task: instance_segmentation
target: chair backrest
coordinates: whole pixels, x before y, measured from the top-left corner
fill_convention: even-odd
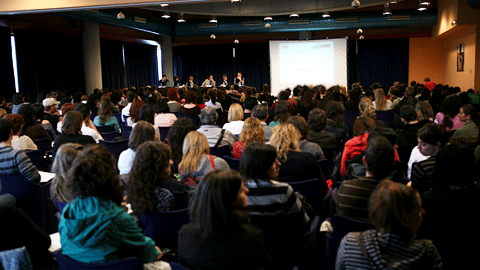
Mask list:
[[[317,214],[321,211],[323,198],[325,195],[324,188],[324,184],[318,179],[310,179],[303,181],[295,182],[291,182],[287,183],[293,188],[293,190],[302,194],[314,208]]]
[[[178,232],[182,226],[190,221],[189,216],[189,208],[186,209],[179,210],[173,211],[166,211],[162,212],[158,211],[150,213],[143,215],[139,215],[140,225],[144,230],[144,234],[154,240],[158,247],[163,248],[178,249]]]
[[[44,154],[41,150],[37,149],[38,150],[34,150],[26,152],[26,154],[30,159],[32,163],[36,166],[38,170],[43,171],[50,171],[47,164],[45,162],[44,158]]]
[[[377,118],[385,123],[387,127],[390,127],[393,121],[395,113],[395,110],[379,111],[377,109],[376,114]]]
[[[129,140],[130,135],[132,131],[132,127],[130,126],[125,125],[121,124],[120,125],[121,129],[123,138],[126,140]]]
[[[101,136],[102,136],[104,140],[108,141],[112,141],[116,138],[118,137],[122,137],[123,136],[119,133],[115,131],[111,132],[99,132]]]
[[[123,116],[122,118],[121,112],[119,113],[113,114],[114,117],[117,118],[117,121],[120,125],[120,123],[124,123],[126,121],[123,121]]]
[[[111,132],[115,131],[113,127],[113,126],[108,125],[106,126],[96,126],[97,131],[100,133],[104,133]]]
[[[172,270],[188,270],[190,269],[186,267],[174,262],[170,262],[170,266]]]
[[[327,159],[322,159],[317,161],[320,167],[325,180],[331,179],[331,174],[330,172],[332,167],[330,161]]]
[[[0,174],[1,188],[0,195],[6,194],[10,194],[14,196],[16,200],[16,206],[21,209],[31,217],[33,221],[39,225],[40,218],[41,214],[41,209],[40,186],[33,184],[28,180],[20,173],[15,173],[13,174]]]
[[[186,115],[180,114],[178,114],[178,118],[184,117],[189,118],[193,121],[196,126],[198,127],[200,126],[200,122],[199,115],[193,114]]]
[[[350,131],[352,128],[353,123],[358,116],[360,115],[360,111],[358,110],[351,110],[345,109],[344,112],[346,123],[347,130],[347,134],[350,134]]]
[[[91,121],[93,122],[96,116],[96,114],[92,113],[91,112],[90,117]]]
[[[117,261],[102,263],[85,263],[77,261],[65,255],[61,254],[55,251],[53,254],[58,263],[59,268],[62,270],[83,270],[87,269],[104,270],[143,270],[143,264],[137,257],[132,257],[121,259]]]
[[[33,141],[37,146],[37,148],[41,150],[43,154],[43,155],[48,151],[52,150],[52,145],[50,140],[46,138],[44,138],[42,139],[35,140]]]
[[[162,142],[166,142],[166,140],[170,127],[158,127],[159,129],[161,140]]]
[[[17,269],[21,270],[26,269],[32,269],[32,266],[30,258],[28,253],[25,247],[21,247],[21,248],[12,249],[10,250],[0,251],[0,268],[3,269]]]
[[[127,149],[128,149],[128,140],[116,141],[105,141],[101,140],[100,139],[99,144],[103,146],[113,155],[114,155],[117,160],[118,160],[120,153]]]
[[[369,222],[362,221],[349,218],[338,214],[334,214],[332,218],[331,223],[333,228],[333,232],[331,235],[327,234],[326,245],[326,257],[327,269],[334,269],[335,265],[336,257],[339,246],[341,241],[344,236],[350,232],[358,232],[368,230],[373,228],[373,225]]]
[[[219,147],[210,147],[210,154],[219,157],[223,157],[225,156],[232,157],[232,153],[230,149],[230,146],[226,145]]]
[[[238,171],[239,171],[240,161],[240,159],[238,159],[228,156],[223,156],[223,159],[226,161],[230,168],[231,169]]]

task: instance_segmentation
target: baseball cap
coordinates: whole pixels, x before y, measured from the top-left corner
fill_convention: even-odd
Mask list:
[[[60,104],[60,102],[55,100],[54,98],[47,98],[43,100],[42,104],[44,107],[48,107],[54,105]]]

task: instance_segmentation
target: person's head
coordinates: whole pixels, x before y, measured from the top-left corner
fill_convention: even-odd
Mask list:
[[[50,97],[51,98],[47,98],[42,101],[42,104],[44,108],[45,112],[50,112],[55,111],[56,107],[56,105],[60,104],[60,102],[55,100],[54,98]]]
[[[424,80],[424,82],[430,82],[430,78],[428,77],[427,76]]]
[[[67,182],[67,189],[72,200],[80,196],[85,197],[96,197],[101,199],[110,200],[119,205],[123,201],[122,190],[117,172],[115,157],[109,153],[107,149],[99,145],[95,144],[86,147],[74,160],[71,168],[68,173]],[[67,115],[71,113],[81,113],[75,112],[69,112]]]
[[[171,101],[177,101],[179,96],[177,90],[174,88],[170,88],[167,93],[167,98]]]
[[[237,75],[237,77],[241,78],[242,77],[242,73],[240,72],[238,72]]]
[[[147,103],[148,104],[145,104],[140,108],[139,113],[138,121],[146,121],[152,124],[153,126],[155,115],[153,109],[151,105]]]
[[[360,101],[358,106],[360,111],[362,115],[367,116],[371,118],[376,118],[376,116],[375,107],[374,107],[371,99],[367,97],[363,97]]]
[[[250,117],[245,120],[242,130],[240,134],[240,141],[244,141],[244,146],[248,145],[248,143],[256,141],[257,142],[264,142],[265,138],[264,137],[264,130],[260,120],[254,117]]]
[[[290,114],[290,105],[288,101],[285,100],[281,100],[277,102],[275,106],[275,114],[274,119],[275,121],[279,121],[281,123],[285,123],[291,115]]]
[[[74,108],[74,110],[80,112],[82,114],[83,120],[84,121],[86,121],[90,116],[90,109],[89,111],[88,106],[82,103],[77,103]],[[73,107],[73,104],[72,105]],[[63,111],[62,112],[63,114]]]
[[[252,110],[252,116],[259,119],[261,121],[265,121],[268,117],[268,107],[262,104],[257,104],[259,105],[254,106]]]
[[[190,218],[194,227],[202,232],[202,237],[207,237],[213,235],[217,235],[223,238],[234,237],[238,232],[243,230],[247,217],[246,213],[244,210],[247,206],[247,198],[248,190],[244,185],[244,181],[241,175],[237,172],[233,170],[213,170],[205,175],[205,176],[198,186],[191,201],[190,214]]]
[[[36,124],[36,113],[32,105],[28,104],[25,104],[21,105],[17,112],[19,114],[23,117],[25,122],[24,126],[28,126]]]
[[[254,107],[258,104],[257,99],[253,98],[249,99],[246,99],[244,103],[244,107],[246,111],[247,110],[252,111]]]
[[[159,98],[153,107],[154,113],[158,114],[165,113],[170,113],[170,109],[169,109],[167,101],[164,99],[160,99]]]
[[[23,102],[24,98],[23,94],[19,93],[14,93],[12,97],[12,101],[14,105],[19,105]]]
[[[295,126],[289,123],[280,124],[274,128],[273,133],[270,139],[269,143],[274,146],[277,152],[277,157],[280,159],[286,159],[287,157],[288,151],[300,151],[299,144],[301,136],[300,132],[295,128]]]
[[[372,139],[376,137],[374,136],[380,135],[384,136],[391,144],[394,148],[397,141],[397,134],[393,128],[385,127],[376,127],[371,131],[367,140],[367,144]]]
[[[283,91],[281,91],[278,95],[278,99],[281,100],[287,101],[289,98],[289,91],[285,90]]]
[[[155,193],[156,187],[158,187],[164,183],[170,181],[171,167],[173,163],[171,160],[171,153],[169,147],[164,143],[156,141],[146,141],[138,146],[135,152],[135,156],[131,170],[128,176],[127,186],[128,192],[128,197],[132,204],[133,211],[137,214],[143,214],[157,210],[163,210],[157,208],[157,201]],[[173,205],[166,205],[167,207],[171,207]],[[174,204],[172,200],[170,204]],[[168,209],[162,209],[165,211]]]
[[[8,114],[3,117],[3,118],[9,120],[11,123],[11,128],[14,136],[15,135],[19,135],[20,133],[20,131],[25,122],[23,118],[20,114]]]
[[[195,104],[197,97],[197,95],[195,91],[191,90],[190,90],[186,92],[185,97],[185,103],[188,104]]]
[[[202,109],[200,114],[199,117],[202,125],[214,125],[216,122],[218,118],[218,115],[216,111],[213,107],[208,106],[203,109]]]
[[[479,116],[478,115],[477,110],[474,105],[470,104],[465,104],[459,109],[459,113],[458,115],[461,122],[467,122],[473,120],[477,120]]]
[[[162,75],[162,80],[166,80],[167,78],[167,76],[166,75]]]
[[[55,175],[50,188],[52,198],[64,203],[69,203],[72,199],[69,195],[67,187],[68,176],[68,172],[71,167],[74,160],[81,151],[83,150],[84,146],[79,144],[73,143],[67,143],[60,146],[55,155],[55,158],[52,167],[52,171]]]
[[[243,109],[241,105],[237,103],[233,103],[230,107],[228,113],[228,121],[230,122],[234,121],[243,120],[244,116]]]
[[[338,102],[329,101],[326,106],[326,110],[325,112],[327,116],[327,122],[332,128],[336,128],[341,127],[345,125],[345,116],[344,109],[343,105]]]
[[[412,105],[405,105],[400,108],[399,115],[402,121],[407,124],[413,121],[417,120],[417,113],[415,109]]]
[[[374,90],[374,92],[375,104],[378,110],[386,110],[387,108],[387,103],[385,97],[385,93],[383,89],[382,88],[378,88]]]
[[[127,100],[130,104],[131,103],[137,98],[137,96],[134,92],[128,91],[126,95]]]
[[[298,116],[293,116],[288,119],[287,122],[288,123],[293,124],[300,134],[301,135],[300,139],[302,140],[304,139],[306,140],[308,136],[308,126],[306,120],[301,116],[296,115]]]
[[[189,77],[189,81],[193,81],[194,79],[194,78],[191,74]]]
[[[77,134],[81,129],[83,121],[83,117],[81,112],[76,111],[69,111],[64,117],[62,123],[62,133],[67,134]]]
[[[309,130],[319,133],[320,132],[326,127],[327,123],[327,117],[326,112],[318,108],[315,108],[309,112],[307,125]]]
[[[275,147],[262,143],[256,142],[252,142],[245,148],[240,161],[240,171],[245,179],[251,179],[258,182],[258,180],[270,181],[271,180],[276,180],[278,176],[281,164],[277,159],[277,153]]]
[[[11,137],[13,135],[12,130],[12,122],[4,118],[0,118],[0,142],[7,142]]]
[[[369,132],[376,127],[376,125],[373,119],[369,117],[365,116],[361,116],[356,119],[353,124],[353,135],[355,136],[359,136],[367,132]]]
[[[75,106],[74,104],[70,103],[65,103],[61,106],[62,116],[63,116],[68,112],[74,110]],[[89,113],[88,107],[87,106],[88,113],[87,111],[88,115]],[[82,103],[82,104],[86,106],[86,105]]]
[[[418,148],[421,154],[425,156],[430,156],[436,154],[440,148],[444,146],[447,142],[446,133],[444,127],[435,123],[428,123],[418,130],[417,135],[418,144]]]
[[[183,143],[183,153],[182,160],[179,165],[182,169],[182,173],[187,174],[191,174],[197,171],[201,156],[203,155],[207,155],[210,153],[210,149],[207,138],[203,133],[196,131],[190,131],[186,136]]]
[[[196,126],[190,118],[182,117],[175,121],[175,122],[170,128],[168,132],[167,139],[168,143],[171,147],[172,153],[173,158],[179,160],[182,156],[183,142],[187,134],[191,131],[197,130]]]
[[[151,123],[144,121],[138,121],[130,134],[128,145],[129,148],[135,151],[140,144],[147,141],[154,141],[155,139],[155,130]]]
[[[132,104],[129,111],[131,119],[135,124],[138,120],[139,122],[139,112],[141,108],[145,103],[141,100],[139,99],[135,99],[132,103]]]
[[[415,109],[417,113],[419,122],[420,121],[427,120],[432,120],[434,117],[434,113],[432,108],[429,102],[427,101],[420,101],[415,105]]]
[[[377,232],[384,233],[391,233],[409,238],[416,235],[422,222],[424,212],[420,195],[414,188],[397,183],[390,180],[381,181],[371,195],[368,206],[369,218]]]
[[[479,180],[477,175],[478,169],[476,166],[474,152],[469,145],[459,142],[451,142],[439,150],[437,154],[434,170],[434,174],[435,180],[434,185],[434,189],[449,190],[451,186],[459,187],[467,186]]]
[[[388,139],[382,135],[373,136],[371,134],[372,138],[369,138],[365,152],[364,160],[367,170],[374,178],[379,180],[383,179],[388,176],[391,172],[393,168],[394,160],[394,155],[395,151],[394,148]]]
[[[100,124],[103,125],[113,116],[111,105],[111,103],[105,100],[104,100],[100,102],[100,107],[98,111],[98,113],[100,120]]]

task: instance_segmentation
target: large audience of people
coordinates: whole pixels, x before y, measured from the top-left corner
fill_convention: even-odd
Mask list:
[[[3,175],[19,174],[38,187],[40,179],[39,170],[26,153],[41,148],[37,144],[41,138],[51,143],[51,150],[43,158],[55,176],[49,183],[51,200],[66,205],[60,214],[59,227],[62,254],[83,263],[102,263],[134,256],[150,267],[160,267],[159,260],[178,262],[189,269],[282,269],[280,250],[296,247],[272,245],[270,227],[256,222],[286,216],[306,234],[313,225],[322,223],[322,231],[332,232],[332,217],[337,215],[372,225],[373,229],[358,233],[349,232],[342,240],[333,267],[337,269],[374,269],[378,268],[433,269],[478,268],[480,263],[474,247],[463,243],[476,243],[480,236],[472,214],[478,204],[480,151],[480,99],[473,91],[461,92],[459,88],[440,84],[396,83],[392,86],[383,86],[378,83],[364,89],[360,83],[355,83],[347,90],[340,86],[299,86],[281,91],[276,98],[270,94],[268,84],[258,90],[245,85],[241,73],[237,79],[241,85],[215,84],[212,78],[207,79],[203,88],[194,83],[174,88],[149,86],[138,89],[132,87],[119,90],[97,89],[87,97],[82,94],[57,91],[39,96],[36,103],[25,102],[25,97],[17,92],[9,103],[3,101],[0,121],[0,182]],[[32,237],[8,237],[0,247],[4,250],[26,246],[35,268],[51,267],[52,257],[45,247],[49,241],[34,220],[17,207],[13,195],[0,195],[1,228],[19,233],[23,227]],[[175,211],[189,208],[190,219],[179,230],[177,255],[145,235],[137,216],[156,212]],[[109,139],[101,131],[108,125],[120,135],[126,127],[131,127],[129,138],[117,137],[113,141],[128,139],[128,147],[116,158],[98,142]],[[307,192],[298,187],[315,178],[318,185]],[[310,257],[326,251],[318,242]],[[312,249],[311,238],[305,237],[305,245]],[[315,268],[326,267],[319,258]],[[324,205],[312,202],[312,191],[315,200],[324,201]],[[297,262],[301,269],[306,268],[304,262]],[[38,246],[32,245],[32,239],[38,239]]]

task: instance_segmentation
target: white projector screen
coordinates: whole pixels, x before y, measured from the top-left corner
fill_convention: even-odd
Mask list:
[[[328,88],[334,85],[342,85],[347,86],[347,38],[340,39],[291,41],[269,41],[270,57],[271,89],[272,95],[278,96],[279,92],[288,88],[293,89],[297,85],[318,85],[323,84]]]

